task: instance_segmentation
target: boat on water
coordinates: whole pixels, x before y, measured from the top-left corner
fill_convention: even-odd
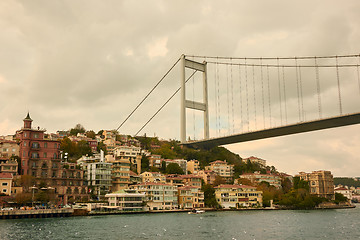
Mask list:
[[[204,210],[200,210],[194,209],[189,212],[187,213],[190,214],[200,214],[206,212]]]

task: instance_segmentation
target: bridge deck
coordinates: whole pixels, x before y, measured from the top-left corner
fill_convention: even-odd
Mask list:
[[[216,146],[237,143],[250,141],[268,138],[293,134],[314,131],[326,129],[351,125],[360,123],[360,113],[351,114],[312,121],[306,122],[302,122],[290,125],[257,131],[239,134],[218,138],[214,138],[206,140],[197,141],[189,142],[182,144],[185,146],[199,148],[204,148],[208,149],[212,148]]]

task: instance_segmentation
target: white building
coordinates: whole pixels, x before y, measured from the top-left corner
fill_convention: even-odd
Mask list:
[[[108,194],[107,193],[105,197],[108,199],[109,206],[105,208],[111,209],[114,209],[122,211],[143,211],[144,207],[145,193],[140,193],[136,190],[130,189],[124,189],[117,192]]]
[[[177,209],[178,207],[178,201],[177,197],[178,191],[177,187],[169,184],[157,183],[141,183],[143,184],[134,185],[130,187],[137,190],[141,193],[145,193],[145,201],[150,210],[168,210]]]

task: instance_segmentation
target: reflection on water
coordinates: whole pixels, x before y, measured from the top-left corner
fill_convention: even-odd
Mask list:
[[[117,215],[85,217],[38,219],[4,220],[0,220],[0,239],[360,239],[360,233],[358,229],[358,224],[360,217],[360,206],[354,209],[301,211],[249,211],[227,212],[209,212],[199,215],[190,215],[186,213],[168,213],[133,215]]]

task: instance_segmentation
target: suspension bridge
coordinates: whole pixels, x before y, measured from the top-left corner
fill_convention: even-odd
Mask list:
[[[287,57],[257,57],[247,58],[185,55],[181,56],[134,109],[120,125],[117,129],[121,128],[155,90],[176,67],[180,68],[178,74],[180,81],[180,86],[170,97],[148,120],[135,135],[139,134],[174,97],[180,92],[180,140],[183,145],[191,147],[210,148],[216,146],[300,133],[351,125],[360,123],[360,54],[347,55]]]

